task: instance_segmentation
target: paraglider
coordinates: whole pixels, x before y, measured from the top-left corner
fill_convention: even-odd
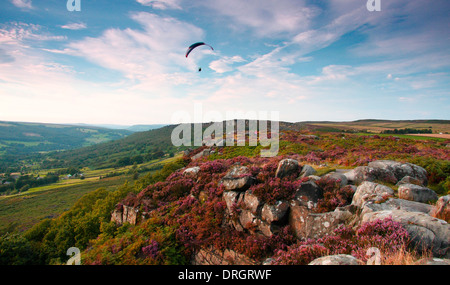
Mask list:
[[[186,56],[187,59],[189,55],[195,48],[196,48],[200,46],[204,46],[203,45],[207,46],[211,48],[211,50],[214,50],[213,47],[203,42],[198,42],[196,43],[195,43],[188,47],[187,51],[185,56]],[[198,72],[201,72],[202,70],[201,66],[200,68],[199,66]]]
[[[213,47],[203,42],[197,42],[199,43],[195,43],[190,46],[189,47],[187,51],[185,57],[186,55],[186,59],[190,53],[196,48],[200,46],[205,45],[209,47],[213,50],[214,50]]]

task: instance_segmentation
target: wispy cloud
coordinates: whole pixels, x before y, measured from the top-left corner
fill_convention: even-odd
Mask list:
[[[89,20],[90,30],[80,16],[61,26],[60,19],[44,22],[30,18],[28,23],[0,23],[0,92],[3,117],[8,118],[41,118],[45,113],[53,121],[113,122],[119,120],[123,123],[169,122],[174,110],[193,108],[193,102],[202,102],[205,109],[221,111],[232,110],[267,110],[280,111],[282,120],[349,120],[363,117],[416,116],[419,109],[448,118],[449,51],[448,18],[445,7],[450,7],[448,0],[437,0],[431,5],[426,1],[397,0],[383,2],[382,11],[371,13],[366,10],[366,1],[356,0],[334,1],[279,0],[210,0],[206,1],[168,0],[163,1],[135,0],[133,7],[122,4],[121,18],[103,17],[101,21]],[[212,44],[216,50],[200,49],[187,59],[183,55],[191,42],[203,40]],[[32,7],[31,1],[17,1],[16,6]],[[206,68],[201,72],[196,72],[199,64]],[[61,29],[81,31],[75,33]]]
[[[160,16],[144,12],[131,14],[131,18],[141,25],[141,29],[108,29],[99,37],[88,37],[69,44],[68,51],[72,54],[88,60],[104,68],[120,71],[124,77],[134,82],[134,90],[145,90],[156,95],[164,93],[170,97],[173,86],[187,82],[187,78],[183,76],[183,72],[187,71],[188,64],[196,64],[183,57],[186,46],[192,38],[201,39],[204,33],[201,29],[193,25],[173,18]]]
[[[168,9],[177,9],[177,10],[181,9],[180,2],[182,1],[178,0],[161,0],[157,1],[149,0],[137,0],[137,2],[145,6],[149,6],[155,9],[165,10]]]
[[[223,73],[228,72],[233,70],[232,64],[236,63],[245,62],[245,60],[240,56],[234,56],[230,57],[224,56],[226,57],[223,57],[218,60],[212,61],[209,66],[211,69],[218,73]]]
[[[12,4],[14,4],[16,7],[24,9],[31,9],[33,8],[31,0],[11,0]]]
[[[319,12],[317,8],[313,6],[307,7],[304,0],[296,1],[283,0],[275,1],[270,1],[248,0],[244,1],[238,0],[215,0],[211,1],[205,1],[197,5],[202,5],[212,10],[220,17],[226,17],[223,21],[226,25],[230,26],[237,30],[249,29],[255,34],[262,37],[269,36],[275,36],[287,33],[296,33],[308,29],[312,19]]]
[[[86,27],[88,26],[84,23],[83,22],[79,23],[70,23],[65,25],[59,26],[64,29],[75,30],[80,30],[88,28]]]

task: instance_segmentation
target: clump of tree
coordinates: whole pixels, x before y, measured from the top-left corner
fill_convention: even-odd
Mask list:
[[[111,213],[117,204],[121,201],[130,193],[136,194],[149,185],[164,180],[175,171],[187,165],[188,161],[181,159],[165,165],[160,171],[135,179],[134,184],[127,182],[114,191],[110,191],[103,188],[98,189],[85,195],[80,199],[66,212],[54,219],[45,219],[25,232],[18,234],[6,233],[0,237],[0,265],[13,264],[64,264],[68,257],[66,253],[68,248],[75,247],[85,250],[91,241],[97,238],[109,239],[118,234],[128,232],[127,226],[118,227],[111,220]]]
[[[429,129],[417,129],[409,128],[399,129],[389,130],[385,130],[380,133],[384,134],[420,134],[422,133],[427,134],[431,134],[432,132],[431,126]]]
[[[45,176],[23,175],[15,179],[11,177],[8,177],[0,181],[0,193],[4,193],[13,191],[22,192],[28,191],[30,188],[42,186],[54,183],[59,180],[59,175],[55,173],[49,173]]]

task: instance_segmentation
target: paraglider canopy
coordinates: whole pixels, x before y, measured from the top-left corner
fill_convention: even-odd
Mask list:
[[[209,47],[213,50],[214,50],[213,47],[203,42],[198,42],[193,44],[187,49],[186,56],[185,54],[186,58],[187,58],[190,53],[196,48],[200,46],[205,45]]]

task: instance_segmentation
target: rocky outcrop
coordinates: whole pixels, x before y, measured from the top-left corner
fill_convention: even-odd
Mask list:
[[[270,237],[279,231],[281,227],[289,225],[298,239],[319,238],[330,234],[341,225],[356,227],[363,223],[381,219],[390,218],[402,224],[409,234],[417,248],[431,251],[435,257],[449,258],[450,252],[450,225],[448,224],[450,195],[438,198],[436,193],[425,186],[427,182],[425,169],[414,164],[383,160],[372,162],[367,166],[356,167],[350,171],[329,173],[325,177],[339,181],[341,187],[353,187],[354,194],[350,205],[339,207],[332,211],[323,213],[317,213],[319,201],[324,198],[324,193],[317,181],[322,177],[314,176],[316,172],[311,166],[305,165],[302,168],[298,162],[292,159],[284,159],[279,162],[275,177],[284,178],[291,176],[295,179],[309,177],[302,181],[292,197],[287,200],[281,200],[271,204],[265,203],[253,192],[251,186],[258,182],[248,167],[239,165],[232,166],[218,184],[224,189],[222,198],[226,205],[226,214],[222,223],[224,227],[231,227],[238,231]],[[218,250],[210,247],[199,249],[193,256],[192,264],[254,264],[256,262],[231,250]],[[140,213],[132,207],[119,205],[112,214],[111,220],[120,225],[126,223],[135,224],[144,218],[139,218]],[[339,255],[325,257],[315,260],[309,264],[360,264],[360,261],[350,256]],[[197,166],[183,170],[183,177],[196,178],[202,169]],[[397,193],[391,188],[382,184],[383,180],[391,185],[397,183],[398,189]],[[434,207],[430,202],[438,200]],[[422,261],[428,263],[436,261]]]
[[[237,253],[235,251],[227,249],[223,251],[214,248],[213,246],[206,248],[202,248],[193,254],[191,262],[192,265],[256,265],[257,262],[249,258],[244,255]]]
[[[404,177],[409,176],[420,181],[423,185],[427,185],[427,173],[425,169],[417,165],[410,163],[404,163],[395,161],[387,160],[379,160],[368,163],[368,167],[375,169],[386,171],[393,174],[398,181]]]
[[[426,187],[421,186],[413,184],[401,184],[398,189],[398,197],[402,199],[414,201],[424,203],[433,202],[437,200],[438,199],[438,195],[432,190]]]
[[[299,162],[293,159],[284,159],[280,161],[277,168],[275,176],[279,178],[281,178],[294,174],[299,171],[300,167]]]
[[[308,209],[312,209],[317,207],[318,200],[323,198],[323,192],[322,190],[315,182],[311,181],[306,181],[308,182],[301,183],[300,186],[296,192],[295,197],[295,198],[299,203],[299,205],[307,207]]]
[[[200,170],[200,167],[197,166],[195,167],[188,168],[183,171],[183,175],[187,177],[194,178],[196,178]]]
[[[396,185],[399,186],[403,184],[413,184],[421,186],[423,186],[421,181],[420,180],[407,175],[408,176],[404,176],[400,181],[398,181]]]
[[[390,188],[384,185],[376,183],[366,181],[361,184],[357,189],[353,197],[352,204],[358,207],[362,208],[366,202],[371,201],[375,203],[380,203],[386,200],[390,197],[394,197],[394,191]]]
[[[277,201],[274,205],[264,204],[261,211],[261,216],[262,220],[269,224],[270,224],[282,221],[286,214],[289,208],[289,205],[287,201]]]
[[[308,238],[319,238],[330,234],[342,224],[347,224],[351,222],[353,218],[352,208],[349,207],[345,208],[338,208],[332,212],[320,213],[315,213],[306,207],[302,205],[297,201],[292,201],[289,214],[289,223],[297,238],[301,239]]]
[[[419,212],[411,212],[403,210],[384,210],[364,214],[361,221],[362,223],[372,221],[379,219],[382,220],[387,218],[391,218],[395,221],[400,222],[408,232],[415,246],[420,250],[431,250],[434,256],[439,257],[450,257],[450,225],[444,221],[433,217],[427,214]]]
[[[419,212],[431,215],[433,211],[434,207],[428,204],[417,202],[401,199],[394,198],[390,197],[386,201],[379,203],[373,202],[375,201],[370,201],[364,204],[360,209],[360,216],[364,216],[367,213],[380,211],[391,210],[402,210],[410,212]]]
[[[351,205],[337,208],[333,211],[324,213],[316,213],[317,204],[319,200],[323,198],[323,191],[314,181],[321,178],[314,179],[301,183],[292,201],[278,201],[276,205],[268,205],[261,203],[255,195],[248,190],[244,192],[225,192],[224,198],[230,211],[239,208],[238,218],[234,221],[233,226],[239,230],[263,234],[267,236],[274,234],[278,226],[288,223],[298,239],[319,238],[330,234],[341,225],[349,225],[356,226],[365,222],[391,217],[403,225],[413,239],[413,243],[423,249],[431,250],[435,256],[447,256],[449,252],[449,224],[442,220],[434,218],[430,215],[440,213],[448,213],[448,197],[442,199],[435,207],[427,203],[436,197],[434,191],[425,187],[406,182],[414,182],[418,184],[426,184],[426,173],[423,168],[407,163],[401,163],[390,161],[373,162],[370,166],[356,168],[344,173],[333,173],[326,175],[328,179],[341,180],[341,186],[363,179],[367,179],[371,181],[359,181],[359,186],[349,185],[345,187],[353,187],[355,191]],[[296,163],[291,160],[281,160],[277,171],[278,175],[289,175],[289,170],[297,172]],[[396,182],[401,181],[397,198],[394,190],[387,186],[372,181],[379,181]],[[410,200],[404,189],[420,189],[419,193],[413,192]],[[304,175],[312,173],[307,166],[300,176],[309,177]],[[332,257],[323,262],[344,262]]]
[[[118,225],[124,225],[122,224],[128,223],[134,225],[137,223],[138,219],[138,210],[128,206],[122,205],[120,205],[115,209],[111,216],[111,221],[115,222],[117,226]]]
[[[308,165],[304,165],[302,168],[300,175],[300,179],[301,178],[307,177],[311,175],[315,175],[317,172],[312,166]]]
[[[321,257],[314,260],[307,265],[364,265],[364,263],[351,255],[344,254],[341,254],[337,255],[333,255]]]
[[[446,195],[439,198],[431,214],[432,216],[446,221],[446,222],[450,222],[450,195]]]
[[[414,263],[414,265],[450,265],[450,259],[431,258],[423,258]]]
[[[376,180],[390,183],[395,184],[398,180],[393,173],[385,169],[378,168],[374,168],[367,166],[359,166],[343,174],[347,179],[348,182],[355,184],[359,184],[365,181],[372,182]]]
[[[427,173],[425,169],[419,166],[409,163],[404,163],[388,160],[380,160],[371,162],[366,166],[360,166],[355,168],[344,174],[347,177],[348,181],[353,183],[358,184],[364,181],[370,181],[372,182],[376,180],[393,184],[395,184],[405,178],[404,182],[413,181],[414,184],[427,185]]]
[[[191,157],[192,160],[195,160],[200,158],[203,157],[210,155],[211,149],[207,148],[208,149],[205,149],[196,154]]]
[[[346,185],[347,185],[348,181],[347,177],[344,174],[335,172],[333,172],[326,174],[324,177],[328,179],[333,179],[331,180],[339,181],[340,182],[340,186],[342,187]]]
[[[225,191],[243,191],[247,190],[250,186],[254,184],[255,178],[251,176],[251,173],[247,167],[243,166],[234,166],[222,179],[220,183],[225,187]]]
[[[257,233],[267,236],[271,236],[279,230],[279,224],[284,222],[288,212],[289,206],[287,201],[278,201],[273,205],[262,203],[259,198],[254,195],[250,189],[244,192],[230,191],[224,193],[223,198],[227,206],[227,211],[229,216],[228,223],[230,225],[238,231],[248,231],[256,234]]]

